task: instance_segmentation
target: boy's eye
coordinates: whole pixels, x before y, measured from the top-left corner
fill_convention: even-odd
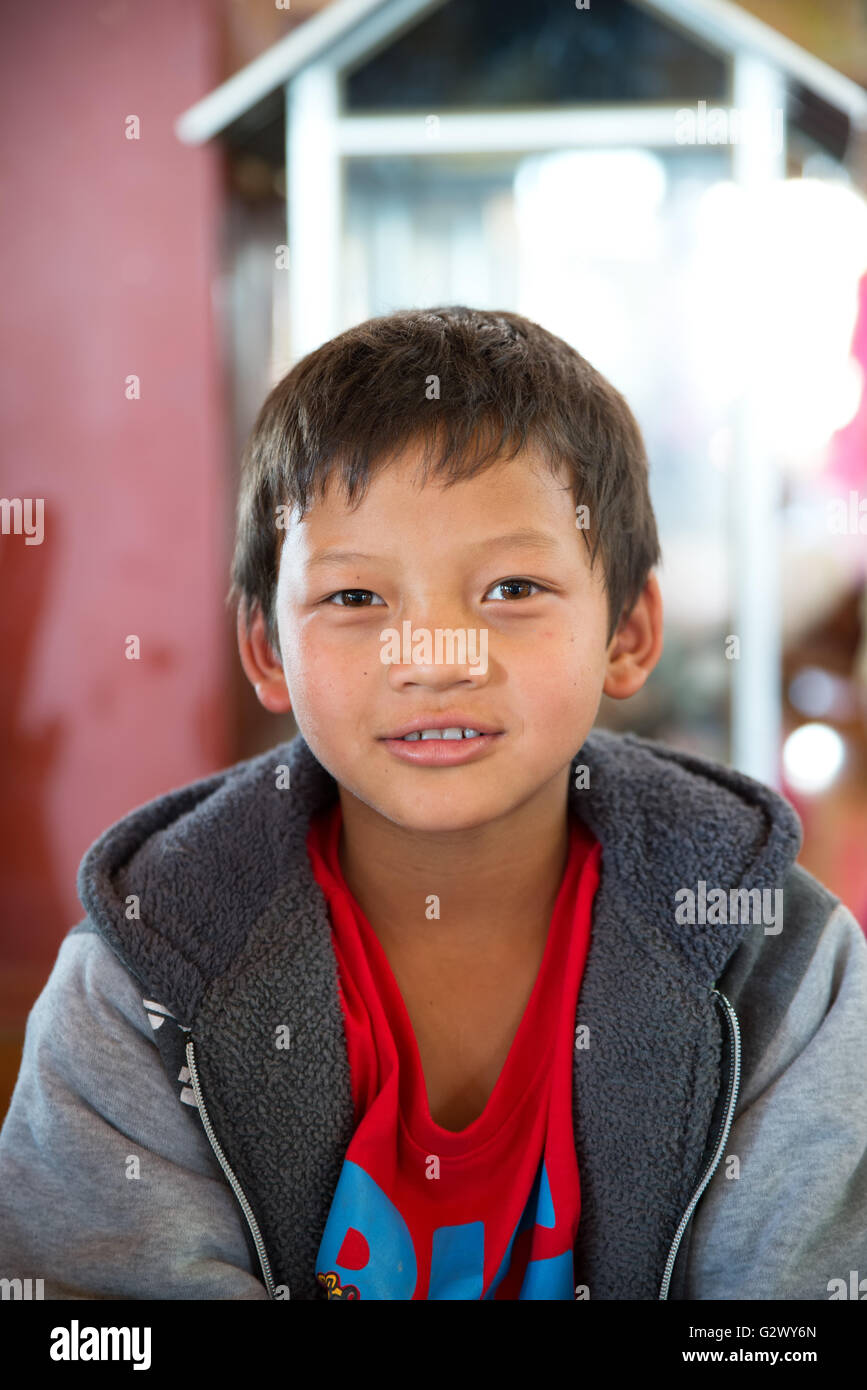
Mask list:
[[[545,591],[543,586],[534,581],[530,581],[522,578],[511,578],[506,580],[497,582],[488,592],[498,588],[502,589],[524,587],[535,588],[541,592]],[[533,596],[531,595],[517,595],[517,598]]]
[[[379,596],[374,594],[370,591],[362,589],[345,589],[347,590],[337,591],[323,601],[327,604],[336,598],[346,595],[350,595],[353,601],[346,603],[341,603],[336,606],[355,607],[372,606],[374,605],[354,601],[361,596],[368,595],[374,598],[379,598]],[[379,599],[379,602],[383,604],[383,600]]]
[[[371,591],[360,589],[347,589],[336,592],[322,601],[327,604],[346,595],[350,595],[350,603],[341,602],[337,606],[353,607],[374,606],[361,601],[365,595],[378,599],[380,603],[384,602]],[[532,588],[544,593],[544,587],[535,582],[520,578],[512,578],[497,582],[488,593],[498,588],[503,589],[514,589],[522,586]],[[518,599],[529,595],[518,595]]]

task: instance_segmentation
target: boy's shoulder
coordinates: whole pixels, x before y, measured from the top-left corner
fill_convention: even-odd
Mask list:
[[[97,931],[130,973],[181,1021],[195,1013],[206,986],[237,957],[255,924],[266,914],[276,892],[303,876],[304,843],[311,815],[336,798],[336,783],[314,757],[299,735],[262,753],[164,793],[135,808],[108,827],[89,847],[80,862],[76,887],[87,917],[72,931]]]
[[[706,914],[700,925],[729,926],[727,906],[708,910],[707,897],[713,891],[767,892],[781,888],[802,846],[802,827],[795,808],[774,788],[718,761],[633,734],[593,730],[576,756],[569,805],[601,842],[608,870],[622,880],[624,893],[658,920],[669,915],[674,936],[682,935],[677,928],[698,925],[684,909],[691,894],[695,909]]]
[[[730,849],[739,835],[746,842],[765,832],[778,847],[800,847],[802,832],[796,811],[774,788],[715,759],[632,733],[593,729],[575,756],[576,785],[593,818],[609,821],[615,816],[650,824],[655,816],[681,828],[689,827],[706,836],[716,827],[722,830]]]
[[[720,896],[715,917],[705,903],[707,924],[724,922],[730,905],[722,905],[721,891],[756,892],[750,885],[762,882],[763,891],[784,892],[788,920],[823,922],[842,905],[838,896],[796,861],[803,842],[803,828],[794,806],[776,789],[714,759],[633,734],[594,730],[575,759],[588,783],[595,782],[593,794],[570,792],[571,803],[614,853],[619,849],[635,855],[635,844],[641,846],[638,855],[653,871],[681,881],[684,889],[700,887],[687,879],[690,866],[704,873],[705,898],[715,888]],[[778,935],[777,924],[761,919],[762,932],[744,937],[741,964],[760,955],[760,938]],[[708,871],[717,868],[712,882]]]

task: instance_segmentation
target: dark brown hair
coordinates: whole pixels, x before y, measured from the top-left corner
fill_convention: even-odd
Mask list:
[[[287,505],[303,516],[336,469],[350,506],[362,500],[375,467],[416,439],[425,441],[421,480],[426,483],[430,467],[444,485],[472,476],[502,457],[512,457],[529,442],[537,446],[554,474],[565,468],[576,502],[588,506],[590,528],[579,530],[587,544],[592,533],[591,568],[601,550],[608,604],[609,640],[634,604],[661,552],[649,493],[647,457],[640,429],[623,396],[565,341],[517,313],[453,306],[399,311],[362,322],[306,355],[273,387],[262,406],[243,455],[237,513],[237,531],[227,603],[241,600],[247,631],[257,607],[263,612],[269,644],[279,654],[275,599],[279,552],[285,531],[278,527],[277,508]]]

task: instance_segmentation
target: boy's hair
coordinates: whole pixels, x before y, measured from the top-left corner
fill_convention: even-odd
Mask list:
[[[270,646],[279,655],[275,600],[280,548],[286,531],[278,525],[278,507],[296,508],[302,518],[336,470],[350,506],[364,497],[374,469],[415,440],[423,441],[422,482],[430,470],[447,485],[472,476],[497,461],[512,443],[511,458],[529,442],[537,446],[554,474],[565,467],[575,502],[588,508],[589,527],[579,529],[589,548],[588,529],[592,534],[591,569],[601,549],[608,604],[608,641],[632,608],[661,552],[649,493],[647,457],[639,426],[623,396],[565,341],[517,313],[453,306],[403,310],[368,320],[331,339],[303,358],[272,388],[262,406],[243,455],[237,513],[237,529],[227,604],[240,600],[247,633],[257,607],[262,613]]]

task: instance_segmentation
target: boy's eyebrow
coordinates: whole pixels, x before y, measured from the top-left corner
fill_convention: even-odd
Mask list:
[[[551,551],[558,548],[559,542],[553,537],[533,528],[522,528],[518,530],[504,535],[473,542],[473,551],[493,549],[494,547],[507,545],[542,551]],[[326,549],[315,554],[307,563],[307,569],[311,570],[332,562],[351,562],[359,560],[375,560],[383,558],[363,552],[335,549]]]

